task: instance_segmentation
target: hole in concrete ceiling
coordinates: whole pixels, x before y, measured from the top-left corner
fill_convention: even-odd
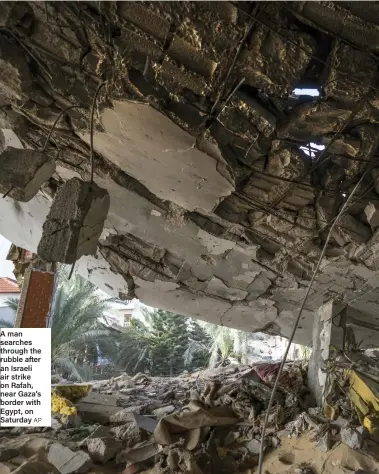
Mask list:
[[[316,97],[320,96],[320,93],[318,89],[314,88],[295,88],[292,93],[294,96],[298,97],[303,96],[307,96]]]
[[[316,157],[316,153],[319,151],[323,151],[325,149],[325,145],[318,144],[311,142],[310,143],[299,147],[304,153],[312,159]]]

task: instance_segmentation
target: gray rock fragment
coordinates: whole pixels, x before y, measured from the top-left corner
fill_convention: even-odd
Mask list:
[[[317,444],[317,446],[322,452],[326,452],[330,450],[332,446],[332,440],[331,435],[328,430],[323,437],[321,437]]]
[[[93,461],[98,462],[103,464],[109,461],[114,458],[119,450],[121,449],[122,445],[121,443],[111,438],[93,438],[89,439],[87,443],[88,451]]]
[[[58,262],[72,264],[83,255],[95,255],[99,239],[109,210],[110,200],[108,192],[94,183],[84,182],[76,178],[72,178],[60,187],[44,224],[42,237],[38,247],[38,255],[48,262]]]
[[[83,451],[79,451],[75,452],[68,448],[58,443],[54,443],[48,448],[46,461],[51,464],[62,474],[82,474],[88,472],[92,465],[92,461],[89,455]]]
[[[27,149],[20,149],[11,147],[7,147],[0,155],[0,193],[4,194],[7,193],[12,198],[18,201],[27,202],[31,200],[38,192],[43,183],[50,179],[55,171],[55,161],[49,154],[39,151]]]
[[[110,416],[110,422],[113,423],[122,423],[133,422],[134,418],[133,414],[136,413],[136,414],[140,414],[142,410],[142,406],[138,405],[134,406],[133,406],[125,408]]]
[[[353,449],[361,449],[363,445],[363,434],[361,433],[356,429],[347,427],[348,428],[342,428],[340,433],[341,439],[342,442],[348,446]]]
[[[0,445],[0,462],[8,461],[9,460],[14,457],[18,456],[19,452],[17,448],[4,446],[2,448]]]
[[[366,205],[366,206],[364,210],[366,215],[367,220],[373,229],[376,229],[379,225],[379,208],[374,204],[370,202]]]
[[[169,405],[167,406],[161,407],[154,410],[153,411],[152,413],[156,416],[158,420],[167,415],[175,411],[175,407],[173,405]]]

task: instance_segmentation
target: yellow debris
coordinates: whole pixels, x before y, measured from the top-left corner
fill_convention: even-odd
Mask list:
[[[77,411],[70,401],[60,396],[54,391],[52,392],[51,403],[51,410],[53,414],[58,415],[62,415],[66,416],[75,415],[77,414]]]
[[[370,433],[375,435],[379,434],[379,384],[360,373],[357,373],[355,370],[351,369],[347,371],[349,378],[349,396],[355,407],[361,423],[367,428]]]

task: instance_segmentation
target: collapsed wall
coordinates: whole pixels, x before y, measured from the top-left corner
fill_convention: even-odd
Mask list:
[[[2,147],[42,149],[48,133],[59,112],[72,105],[82,105],[64,114],[50,140],[46,151],[56,157],[56,171],[31,201],[19,204],[10,196],[0,201],[0,232],[15,244],[36,252],[42,227],[58,188],[71,177],[90,178],[89,118],[92,99],[100,82],[107,81],[99,96],[95,135],[95,182],[110,193],[110,208],[96,257],[83,257],[77,264],[78,271],[111,294],[123,297],[138,297],[147,304],[240,329],[288,336],[332,221],[363,173],[367,172],[356,198],[336,227],[297,332],[296,342],[311,343],[314,310],[333,299],[337,310],[347,306],[349,320],[359,327],[366,346],[376,346],[379,340],[377,310],[379,278],[378,263],[378,170],[376,161],[379,115],[376,56],[379,33],[379,15],[376,4],[368,3],[358,12],[354,2],[99,2],[1,2],[0,73]],[[295,96],[291,92],[300,86],[319,90],[319,97]]]

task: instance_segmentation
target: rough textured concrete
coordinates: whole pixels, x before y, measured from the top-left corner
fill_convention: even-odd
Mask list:
[[[109,209],[109,195],[107,191],[92,183],[82,181],[77,178],[72,178],[64,183],[59,189],[43,227],[43,234],[38,247],[38,255],[48,262],[58,262],[72,264],[82,256],[96,254],[99,238],[103,230],[104,223]]]
[[[8,195],[14,199],[19,201],[26,202],[30,201],[38,192],[43,183],[50,179],[55,171],[55,160],[47,154],[40,151],[28,150],[8,147],[0,154],[0,192]]]
[[[314,395],[319,406],[323,406],[325,399],[329,392],[328,380],[325,363],[329,359],[331,346],[332,345],[342,350],[342,345],[343,331],[342,327],[338,327],[341,320],[338,309],[331,300],[316,311],[315,310],[313,331],[312,352],[308,367],[308,385]]]
[[[0,85],[2,145],[40,150],[58,113],[69,105],[80,104],[89,107],[100,78],[108,81],[99,96],[94,137],[96,184],[109,192],[110,206],[96,253],[78,260],[77,270],[114,296],[139,296],[145,303],[234,327],[289,336],[331,222],[335,218],[352,188],[368,168],[357,196],[335,228],[294,340],[310,345],[315,311],[331,300],[347,309],[347,317],[366,346],[378,346],[379,247],[375,208],[379,207],[379,169],[376,162],[379,125],[379,102],[376,84],[377,18],[338,3],[278,2],[258,4],[259,22],[250,23],[255,4],[247,2],[241,4],[206,2],[104,3],[98,4],[54,2],[44,5],[32,1],[16,13],[7,5],[0,4],[0,16],[31,49],[33,57],[4,30],[0,36]],[[29,203],[17,203],[10,197],[0,201],[0,233],[20,246],[36,251],[52,200],[66,182],[74,177],[89,180],[89,111],[72,108],[59,122],[46,151],[58,154],[56,172]],[[321,97],[295,97],[290,92],[300,87],[318,87]],[[303,151],[311,143],[330,147],[323,154],[315,149],[312,156]],[[244,78],[241,88],[233,89]]]

